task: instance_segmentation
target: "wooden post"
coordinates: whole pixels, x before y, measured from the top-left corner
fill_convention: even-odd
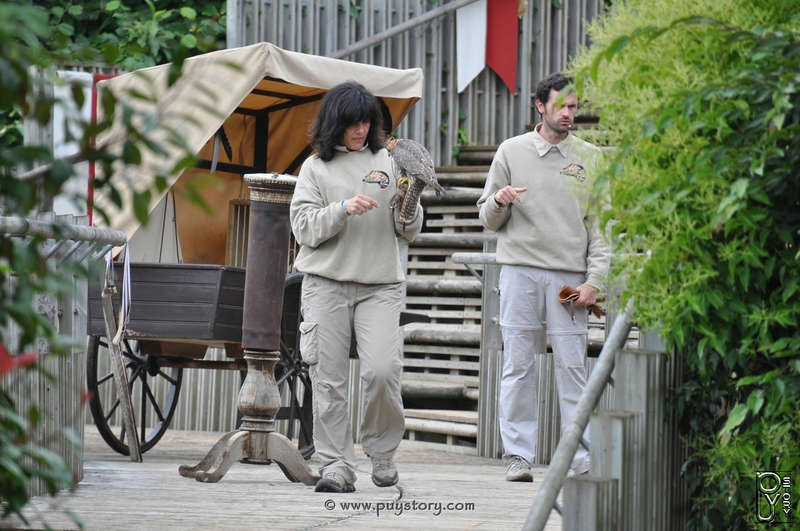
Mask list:
[[[678,475],[686,452],[678,434],[677,421],[674,412],[665,418],[664,407],[674,388],[682,382],[682,361],[680,356],[646,350],[620,350],[617,354],[616,408],[641,414],[643,427],[643,461],[648,480],[643,486],[642,507],[647,519],[642,523],[644,528],[656,531],[680,528],[685,520],[689,503],[684,480]]]
[[[118,394],[124,427],[128,435],[128,443],[131,461],[142,462],[142,457],[139,444],[135,418],[133,414],[133,408],[124,360],[119,345],[113,342],[117,329],[117,321],[114,313],[112,297],[117,291],[112,278],[108,279],[109,285],[104,288],[102,295],[102,305],[108,343],[108,349],[111,359],[111,363]],[[105,270],[100,279],[102,286],[104,283]]]
[[[499,281],[500,265],[485,263],[483,269],[484,282],[482,298],[481,329],[481,349],[479,379],[477,455],[489,457],[501,457],[503,452],[502,441],[500,435],[498,407],[499,390],[503,364],[503,341],[499,321]],[[495,252],[497,244],[496,240],[483,242],[483,254]]]
[[[537,380],[538,430],[537,434],[536,453],[534,460],[534,464],[549,464],[555,452],[561,437],[561,416],[555,377],[555,366],[553,354],[546,352],[547,341],[546,336],[546,324],[543,323],[542,330],[533,332],[542,334],[537,343],[542,346],[543,351],[534,354],[535,360],[534,376]]]
[[[292,481],[314,486],[319,478],[308,469],[301,454],[285,436],[276,433],[274,418],[280,408],[280,395],[274,375],[275,365],[279,359],[280,329],[290,229],[289,220],[289,206],[296,181],[296,177],[274,174],[249,174],[244,177],[250,189],[251,202],[242,334],[242,343],[248,368],[246,377],[239,392],[239,408],[243,415],[241,429],[224,435],[201,462],[194,466],[184,465],[179,466],[179,474],[203,482],[218,482],[237,461],[256,464],[269,464],[276,461],[283,472]]]
[[[619,480],[615,478],[610,478],[583,475],[566,478],[563,489],[563,508],[562,531],[618,531],[618,511],[619,503],[618,484]]]
[[[619,480],[618,493],[619,520],[616,528],[620,531],[636,531],[649,528],[642,525],[643,515],[641,499],[642,483],[642,451],[641,414],[612,410],[592,414],[590,418],[590,427],[592,435],[592,457],[589,471],[592,476],[614,478]]]
[[[61,401],[64,405],[62,415],[62,427],[71,427],[83,448],[85,417],[85,408],[81,400],[81,394],[85,388],[86,360],[87,303],[88,279],[71,273],[64,267],[63,274],[68,274],[72,281],[73,289],[71,294],[59,300],[59,329],[63,335],[71,334],[72,344],[69,355],[60,362],[59,383]],[[72,452],[61,446],[60,453],[70,465],[73,476],[79,480],[84,479],[83,452]],[[79,216],[65,215],[56,217],[59,223],[74,226],[89,227],[88,216]],[[61,260],[68,251],[66,245],[51,259],[57,261],[57,269]],[[75,251],[88,247],[88,243],[79,241],[72,244],[78,246]],[[67,260],[73,261],[76,254],[72,254]]]

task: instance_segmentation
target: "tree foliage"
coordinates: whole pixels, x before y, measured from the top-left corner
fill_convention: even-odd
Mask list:
[[[191,56],[217,49],[219,40],[225,38],[225,3],[206,0],[148,0],[142,1],[120,0],[52,0],[47,11],[53,30],[46,44],[50,50],[63,54],[72,59],[93,60],[100,57],[107,64],[117,65],[126,71],[172,62],[179,57]]]
[[[594,46],[582,51],[571,67],[583,96],[601,109],[601,125],[615,149],[607,159],[598,193],[611,193],[613,207],[606,215],[619,242],[613,274],[626,279],[625,299],[633,298],[640,326],[658,330],[671,349],[685,356],[689,372],[674,401],[692,454],[683,469],[693,498],[689,529],[747,529],[761,526],[756,517],[756,473],[760,471],[796,471],[800,468],[800,332],[800,130],[800,17],[795,0],[629,0],[615,3],[604,18],[589,29]],[[795,477],[792,510],[800,516],[800,491]]]
[[[33,216],[42,197],[59,195],[65,182],[76,174],[70,161],[56,158],[48,146],[22,146],[20,128],[13,123],[26,118],[44,126],[51,122],[55,106],[67,102],[58,102],[47,88],[62,81],[53,72],[64,59],[97,59],[95,45],[99,43],[107,59],[112,48],[134,68],[172,58],[174,66],[166,83],[194,83],[196,79],[180,79],[183,61],[212,32],[191,13],[190,2],[177,10],[184,19],[193,20],[199,30],[185,32],[168,25],[176,10],[157,10],[149,0],[150,19],[114,0],[102,3],[106,14],[112,12],[117,25],[89,13],[88,2],[77,3],[54,0],[47,8],[20,3],[0,2],[0,182],[0,204],[3,216],[25,218]],[[75,287],[48,266],[40,251],[43,237],[19,238],[0,233],[0,377],[26,379],[28,370],[39,370],[42,378],[56,378],[42,371],[32,354],[9,353],[8,324],[13,321],[22,334],[17,347],[21,353],[39,337],[47,340],[54,355],[64,353],[67,346],[47,319],[36,311],[37,294],[70,295]],[[67,113],[68,140],[78,143],[77,159],[95,163],[99,171],[92,186],[104,189],[122,207],[121,183],[111,180],[112,172],[140,164],[143,153],[163,154],[164,146],[153,140],[153,133],[167,117],[154,112],[144,116],[130,104],[138,98],[152,98],[143,92],[116,96],[102,89],[97,96],[105,118],[93,123]],[[0,389],[0,521],[13,514],[23,517],[22,511],[29,499],[28,487],[33,477],[42,480],[51,494],[75,485],[66,462],[47,448],[53,442],[42,440],[39,427],[49,412],[36,402],[20,412],[18,398],[6,389]],[[166,187],[166,175],[157,175],[149,189],[131,191],[138,219],[145,224],[152,191]],[[195,164],[197,157],[186,149],[179,130],[162,141],[184,149],[178,163],[167,171],[174,175]],[[110,129],[116,119],[122,125],[120,137],[98,147],[92,140]],[[70,103],[64,109],[81,108],[85,98],[81,85],[69,85]],[[76,30],[94,25],[114,29],[110,36],[99,32],[86,37]],[[61,267],[71,267],[76,275],[90,276],[86,265],[66,263]],[[29,169],[46,167],[33,178],[20,176]],[[139,33],[129,31],[137,18],[143,21]],[[152,56],[144,57],[156,40],[161,43]],[[55,234],[64,235],[65,228],[54,225]],[[183,117],[188,128],[193,122],[192,117]],[[186,36],[197,36],[197,43]]]

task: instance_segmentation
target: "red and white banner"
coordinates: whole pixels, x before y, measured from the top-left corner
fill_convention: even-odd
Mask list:
[[[518,53],[519,12],[524,10],[521,0],[479,0],[456,11],[457,78],[458,93],[462,92],[487,65],[500,77],[513,94],[516,90],[516,73]]]

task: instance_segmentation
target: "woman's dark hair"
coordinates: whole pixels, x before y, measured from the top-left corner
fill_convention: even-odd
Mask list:
[[[393,130],[393,121],[390,109],[382,98],[377,98],[381,109],[384,133],[386,138],[392,136]]]
[[[317,115],[311,127],[311,144],[320,158],[326,162],[330,161],[336,153],[335,147],[341,144],[346,128],[363,121],[370,121],[370,127],[367,139],[369,149],[374,153],[384,147],[385,135],[383,129],[381,108],[376,98],[362,85],[354,81],[347,81],[336,86],[329,90],[323,98]]]

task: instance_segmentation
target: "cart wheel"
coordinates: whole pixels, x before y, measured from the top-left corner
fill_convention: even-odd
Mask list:
[[[281,408],[275,418],[289,420],[287,436],[290,440],[294,438],[295,420],[299,420],[298,449],[305,459],[309,459],[314,454],[312,388],[307,365],[303,363],[299,348],[299,327],[302,320],[300,305],[303,273],[288,274],[285,283],[283,310],[281,326],[281,358],[275,369],[275,378],[282,393],[284,386],[289,386],[291,405]]]
[[[126,368],[129,388],[134,409],[133,413],[139,435],[139,444],[141,453],[148,451],[158,442],[168,428],[175,411],[182,381],[182,368],[160,369],[153,364],[154,358],[146,354],[141,342],[124,339],[120,345]],[[119,422],[120,426],[113,426],[109,424],[120,405],[117,394],[113,371],[100,368],[100,359],[108,350],[108,340],[101,336],[90,336],[87,351],[87,388],[92,394],[89,404],[96,427],[103,438],[110,447],[117,452],[124,455],[130,454],[127,438],[129,437],[121,420]]]

